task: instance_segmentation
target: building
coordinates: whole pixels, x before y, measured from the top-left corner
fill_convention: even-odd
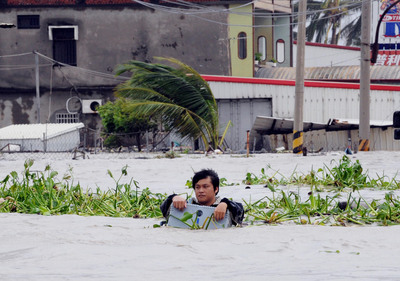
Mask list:
[[[173,1],[87,0],[2,0],[0,4],[0,16],[3,22],[14,23],[16,28],[0,29],[0,128],[12,124],[83,122],[85,126],[93,130],[99,130],[101,126],[94,105],[101,104],[113,98],[113,88],[125,78],[114,76],[117,65],[132,60],[156,62],[155,57],[174,57],[191,66],[201,74],[249,77],[254,77],[254,57],[256,52],[262,53],[262,63],[277,56],[279,66],[291,66],[291,27],[290,22],[291,4],[289,0],[279,1],[278,5],[271,1],[186,1],[186,5]]]

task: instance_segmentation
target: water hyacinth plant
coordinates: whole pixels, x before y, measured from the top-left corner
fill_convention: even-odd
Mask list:
[[[396,176],[390,179],[383,175],[381,176],[377,175],[377,179],[371,179],[367,172],[362,167],[358,160],[353,163],[348,156],[344,155],[337,165],[331,168],[326,165],[316,171],[312,170],[307,174],[299,174],[294,171],[289,177],[285,177],[277,171],[272,170],[270,165],[267,166],[267,170],[271,170],[272,174],[268,175],[265,168],[261,168],[261,175],[257,176],[253,173],[247,173],[245,179],[241,182],[248,185],[257,185],[264,184],[268,186],[291,185],[305,185],[318,188],[321,187],[325,187],[332,188],[337,191],[341,191],[345,188],[349,188],[354,191],[364,188],[372,188],[390,190],[400,189],[400,181],[396,180]]]
[[[121,171],[121,175],[117,181],[109,170],[108,174],[115,180],[116,186],[114,190],[103,191],[98,188],[94,191],[90,190],[84,191],[79,184],[75,185],[69,183],[70,175],[65,175],[61,181],[57,180],[57,171],[52,171],[50,166],[46,167],[44,172],[31,172],[30,169],[33,164],[33,160],[27,160],[24,165],[24,170],[21,180],[16,172],[12,172],[0,182],[0,212],[14,212],[32,214],[52,215],[67,214],[73,214],[90,216],[94,215],[118,217],[133,217],[137,218],[162,217],[159,207],[161,203],[165,198],[165,194],[153,193],[147,188],[140,190],[137,182],[132,180],[127,184],[119,184],[121,177],[127,175],[127,166],[123,167]]]
[[[322,168],[304,175],[299,175],[293,172],[289,177],[285,177],[278,172],[272,170],[270,166],[261,170],[261,175],[247,174],[244,184],[264,184],[269,190],[266,196],[254,202],[244,200],[245,214],[244,224],[274,224],[286,222],[292,222],[300,224],[336,225],[345,226],[351,224],[366,225],[370,224],[379,225],[387,225],[400,224],[400,198],[392,191],[400,188],[399,181],[395,178],[389,179],[385,176],[380,176],[376,179],[371,179],[366,171],[364,171],[358,161],[354,163],[345,155],[334,168],[330,168],[326,165]],[[108,169],[108,175],[115,181],[115,188],[105,191],[98,188],[94,191],[90,190],[84,191],[80,185],[72,183],[73,178],[71,169],[60,181],[58,172],[52,170],[50,166],[46,166],[43,172],[31,171],[33,160],[27,160],[24,165],[24,172],[20,175],[14,171],[5,177],[0,183],[0,212],[6,213],[11,212],[47,215],[73,214],[89,216],[98,215],[103,216],[145,218],[161,218],[160,204],[167,198],[165,194],[153,193],[147,188],[141,189],[137,181],[131,179],[129,183],[121,184],[121,179],[128,175],[126,165],[121,170],[121,174],[116,178]],[[368,201],[361,196],[360,190],[367,187],[388,191],[383,199]],[[310,189],[309,195],[300,197],[300,187],[297,192],[280,190],[285,185],[303,186]],[[185,221],[192,229],[203,228],[208,228],[208,223],[199,227],[192,223],[193,215]],[[233,185],[228,183],[227,179],[221,178],[221,186]],[[186,186],[191,188],[191,181],[187,180]],[[324,195],[319,191],[325,191]],[[271,175],[267,174],[272,171]]]
[[[369,203],[360,195],[356,196],[349,194],[346,201],[340,201],[339,194],[329,195],[323,197],[319,194],[314,195],[312,192],[304,202],[297,193],[280,191],[278,195],[273,198],[265,197],[253,203],[245,202],[245,206],[246,212],[245,221],[250,224],[265,223],[272,224],[285,222],[289,221],[300,224],[334,225],[343,226],[351,224],[364,225],[371,224],[387,226],[400,224],[400,198],[391,193],[387,193],[382,203],[375,200]]]

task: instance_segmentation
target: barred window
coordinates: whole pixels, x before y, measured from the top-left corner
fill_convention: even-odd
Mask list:
[[[79,115],[76,113],[56,113],[56,123],[79,123]]]
[[[18,29],[39,29],[40,27],[40,16],[38,15],[17,15],[17,23]]]

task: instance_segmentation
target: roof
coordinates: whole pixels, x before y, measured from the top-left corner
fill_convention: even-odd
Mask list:
[[[359,82],[360,78],[360,66],[334,66],[330,67],[309,67],[305,68],[304,78],[308,80],[315,80],[346,81]],[[262,67],[256,71],[256,77],[261,78],[296,80],[296,67]],[[399,84],[400,74],[400,66],[371,66],[370,76],[372,81],[394,81]]]
[[[293,133],[293,127],[294,119],[288,119],[272,117],[261,116],[257,116],[250,133],[250,142],[251,144],[256,134],[264,135],[281,134],[288,134]],[[332,131],[349,130],[358,129],[359,125],[359,120],[353,119],[329,119],[328,123],[307,122],[303,122],[303,131],[305,132],[313,130],[320,130],[324,129],[327,131]],[[393,126],[393,121],[383,120],[370,120],[370,127],[380,127],[384,128]]]
[[[276,79],[262,78],[240,77],[221,76],[211,75],[201,75],[204,80],[208,82],[214,82],[237,83],[249,84],[268,85],[295,86],[295,80]],[[307,80],[304,83],[304,87],[330,88],[349,89],[360,89],[360,84],[358,83],[335,82],[329,81],[317,81]],[[400,86],[391,84],[371,84],[370,89],[380,91],[395,91],[400,92]]]
[[[83,123],[56,124],[53,123],[46,124],[23,124],[11,125],[0,129],[0,140],[19,139],[39,139],[43,140],[43,135],[47,133],[47,139],[59,136],[63,134],[69,133],[84,127]]]
[[[312,42],[305,42],[306,47],[307,46],[310,46],[326,48],[340,49],[345,50],[360,51],[360,47],[346,46],[339,45],[333,44],[328,44]],[[295,40],[294,39],[293,44],[297,45],[297,40]]]

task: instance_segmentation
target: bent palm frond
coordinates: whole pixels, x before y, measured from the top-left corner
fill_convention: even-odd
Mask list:
[[[169,125],[173,127],[184,137],[193,137],[197,138],[201,136],[207,149],[209,142],[213,147],[217,147],[219,136],[219,128],[218,109],[216,101],[208,84],[195,70],[183,63],[175,59],[169,58],[157,58],[179,66],[174,68],[165,65],[144,63],[145,62],[131,61],[117,67],[117,75],[127,72],[132,72],[132,77],[125,82],[116,87],[116,92],[117,96],[128,98],[132,102],[128,103],[132,110],[136,110],[140,114],[149,116],[162,115],[163,120]]]

